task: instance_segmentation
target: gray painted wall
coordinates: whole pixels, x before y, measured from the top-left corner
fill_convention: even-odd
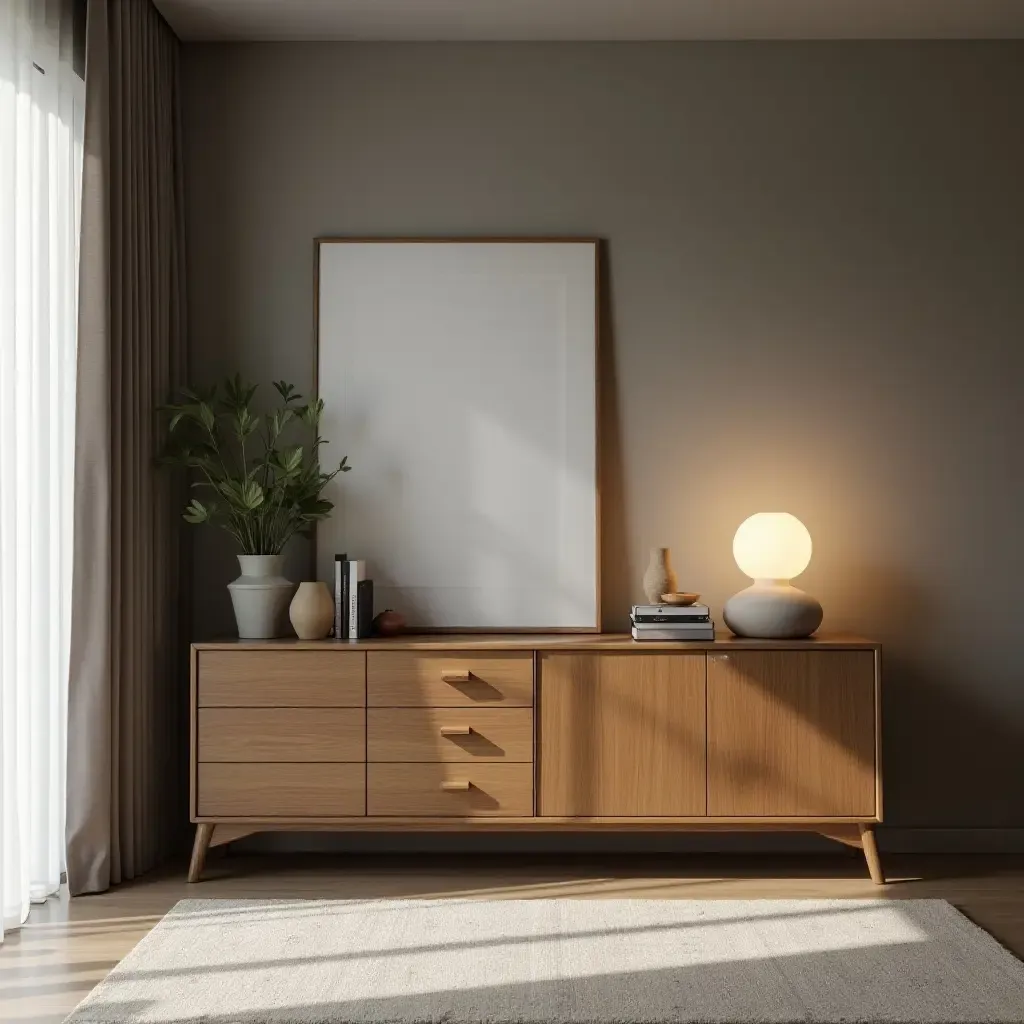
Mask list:
[[[751,511],[788,509],[808,524],[816,554],[801,584],[824,602],[827,629],[856,630],[885,642],[885,785],[888,820],[902,826],[1024,826],[1024,646],[1021,642],[1024,498],[1021,460],[1024,298],[1024,44],[704,44],[594,45],[189,45],[185,54],[190,323],[194,376],[199,382],[235,369],[262,381],[285,377],[308,389],[312,380],[312,238],[319,234],[587,234],[607,238],[609,339],[604,370],[604,571],[606,628],[623,627],[652,544],[672,547],[682,586],[702,592],[716,608],[746,581],[731,559],[731,536]],[[234,573],[230,548],[218,537],[200,535],[196,544],[196,637],[231,629],[225,584]],[[295,578],[305,573],[305,550],[291,552]]]

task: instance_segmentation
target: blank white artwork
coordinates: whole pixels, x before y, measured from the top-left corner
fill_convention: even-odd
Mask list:
[[[332,241],[319,242],[318,393],[325,403],[323,465],[348,454],[353,471],[337,476],[324,493],[337,507],[317,531],[318,577],[331,581],[335,552],[366,559],[374,583],[376,612],[389,607],[402,612],[410,626],[485,629],[598,629],[596,334],[596,242]]]

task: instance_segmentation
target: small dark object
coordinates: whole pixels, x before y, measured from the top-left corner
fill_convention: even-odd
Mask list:
[[[376,616],[373,621],[374,633],[381,636],[394,636],[399,634],[404,630],[406,623],[403,615],[391,609],[387,609]]]

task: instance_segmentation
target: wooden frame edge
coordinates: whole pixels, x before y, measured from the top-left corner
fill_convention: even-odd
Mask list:
[[[879,823],[883,820],[884,808],[882,721],[882,651],[881,646],[876,646],[874,653],[874,661],[875,683],[874,687],[875,701],[875,774],[876,816]]]
[[[652,831],[811,832],[838,827],[876,826],[878,821],[863,816],[810,819],[721,819],[682,818],[526,816],[512,817],[487,816],[461,817],[356,816],[336,818],[222,817],[198,816],[196,824],[253,828],[259,830],[292,831],[390,831],[394,830],[443,831],[508,831],[512,830],[547,831]]]
[[[627,633],[555,632],[540,633],[525,629],[520,631],[508,630],[498,633],[487,631],[454,633],[444,632],[407,632],[395,638],[373,638],[357,641],[333,640],[304,641],[293,637],[262,640],[229,639],[217,641],[196,642],[192,645],[199,651],[258,651],[262,650],[363,652],[452,650],[464,647],[475,652],[495,651],[586,652],[650,653],[735,652],[746,650],[810,651],[817,650],[842,651],[877,651],[880,645],[876,642],[852,638],[781,641],[758,641],[724,637],[711,641],[634,641]]]

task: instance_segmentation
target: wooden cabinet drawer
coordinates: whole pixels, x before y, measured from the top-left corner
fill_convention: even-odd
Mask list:
[[[365,764],[204,763],[197,767],[197,807],[199,816],[272,818],[277,817],[307,818],[365,816]]]
[[[533,758],[533,711],[527,708],[370,708],[367,714],[367,752],[369,761],[418,762],[471,762],[488,761],[531,762]]]
[[[366,714],[363,708],[228,708],[206,707],[198,710],[198,761],[205,762],[359,762],[366,760]]]
[[[367,809],[370,816],[443,817],[508,816],[530,816],[533,812],[533,766],[529,764],[460,764],[450,763],[418,764],[372,763],[367,766]]]
[[[485,706],[530,707],[533,703],[533,657],[531,652],[490,654],[454,652],[440,654],[396,651],[378,652],[370,651],[367,657],[367,696],[369,705],[381,707],[462,707]]]
[[[365,678],[366,654],[359,652],[265,650],[261,651],[201,651],[198,657],[197,704],[201,707],[360,707],[365,705]]]

